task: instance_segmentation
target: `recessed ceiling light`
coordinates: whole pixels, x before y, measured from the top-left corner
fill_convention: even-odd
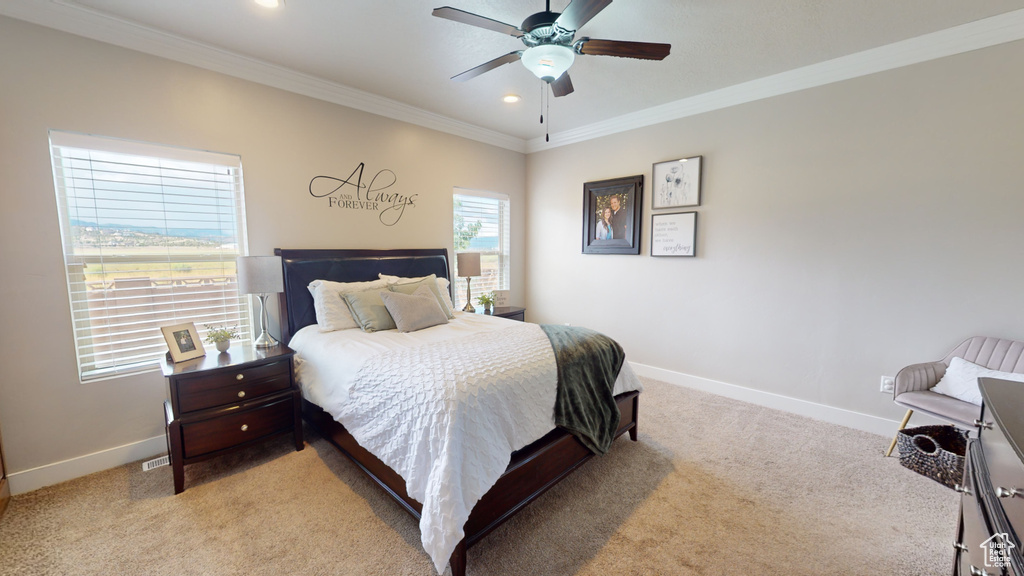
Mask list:
[[[513,94],[509,94],[502,98],[503,102],[508,103],[515,103],[521,101],[521,96]]]
[[[254,2],[260,6],[267,8],[277,8],[283,4],[285,0],[254,0]]]

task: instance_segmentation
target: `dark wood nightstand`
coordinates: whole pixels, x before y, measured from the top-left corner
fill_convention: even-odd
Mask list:
[[[293,350],[284,345],[260,350],[247,343],[234,343],[227,353],[212,352],[203,357],[175,364],[165,357],[160,366],[169,384],[170,400],[164,403],[169,454],[174,480],[174,494],[184,491],[184,466],[236,450],[281,434],[293,433],[296,450],[303,450],[300,392],[293,379]]]
[[[519,307],[492,307],[491,312],[485,312],[482,306],[476,308],[476,313],[501,317],[520,321],[524,321],[525,315],[525,308]]]

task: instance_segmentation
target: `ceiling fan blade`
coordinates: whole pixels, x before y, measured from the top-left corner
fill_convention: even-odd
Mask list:
[[[487,62],[452,77],[451,80],[460,81],[465,81],[480,75],[486,72],[506,64],[520,60],[521,56],[521,51],[515,51]]]
[[[517,38],[523,36],[523,31],[512,25],[454,8],[445,6],[433,10],[432,15],[438,17],[510,35]]]
[[[555,97],[559,97],[567,95],[573,92],[574,89],[570,78],[568,72],[564,72],[559,78],[549,84]]]
[[[651,60],[661,60],[668,56],[671,48],[671,44],[637,42],[583,38],[577,42],[578,52],[585,55],[602,55]]]
[[[612,0],[572,0],[570,3],[556,20],[555,23],[565,30],[574,31],[578,30],[612,2]]]

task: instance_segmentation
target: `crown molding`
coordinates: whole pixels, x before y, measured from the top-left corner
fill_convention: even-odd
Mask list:
[[[743,83],[620,116],[578,128],[551,134],[549,143],[542,137],[532,139],[527,142],[527,154],[691,116],[771,97],[863,76],[1014,41],[1024,39],[1024,9],[1022,9],[842,57]]]
[[[5,0],[0,5],[0,14],[99,41],[172,60],[306,96],[522,153],[526,147],[525,140],[443,116],[393,100],[260,60],[167,33],[81,5],[71,0],[52,0],[45,2],[34,0]]]
[[[1024,9],[1014,11],[816,64],[743,83],[616,117],[578,128],[550,134],[550,142],[541,137],[526,140],[493,131],[343,85],[160,31],[83,6],[71,0],[5,0],[0,5],[0,14],[99,41],[150,54],[325,101],[526,154],[541,151],[789,93],[1018,40],[1024,39]]]

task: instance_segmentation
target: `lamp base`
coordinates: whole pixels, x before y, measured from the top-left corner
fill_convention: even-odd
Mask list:
[[[475,313],[475,306],[474,308],[471,302],[472,300],[471,291],[471,276],[466,278],[467,285],[467,289],[466,294],[467,302],[466,306],[461,310],[469,313]]]
[[[279,345],[279,341],[274,338],[267,332],[264,330],[254,342],[254,348],[271,348],[275,347]]]
[[[260,328],[261,332],[254,342],[254,347],[259,349],[276,347],[280,343],[268,333],[267,328],[268,323],[266,302],[267,294],[258,294],[258,300],[260,303]]]

